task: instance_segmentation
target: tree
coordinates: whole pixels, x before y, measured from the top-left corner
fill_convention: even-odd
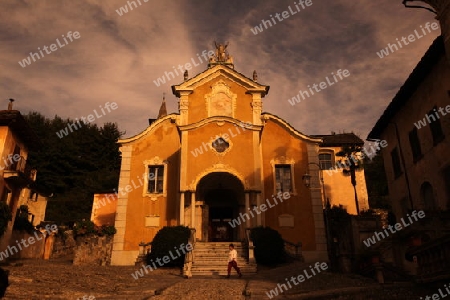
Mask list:
[[[386,175],[385,173],[383,157],[378,153],[371,159],[364,157],[365,173],[366,183],[368,192],[369,200],[369,205],[371,208],[375,208],[390,209],[388,198],[388,188]]]
[[[351,183],[353,185],[355,201],[357,216],[360,212],[358,198],[356,188],[356,171],[362,169],[362,161],[358,158],[362,150],[362,145],[354,144],[352,145],[347,145],[341,148],[341,152],[340,150],[336,155],[337,156],[345,158],[343,173],[350,175]],[[342,162],[342,159],[339,161]]]
[[[120,169],[120,154],[117,141],[124,133],[119,131],[117,124],[113,123],[107,123],[100,127],[95,124],[83,124],[65,136],[60,137],[56,134],[76,121],[69,119],[64,120],[57,116],[52,119],[47,118],[37,112],[30,112],[25,118],[40,140],[42,147],[36,151],[30,151],[28,158],[28,164],[38,170],[36,184],[41,191],[47,191],[47,195],[53,194],[48,203],[46,218],[59,223],[72,222],[85,218],[89,220],[92,204],[92,197],[95,192],[110,191],[117,187]]]

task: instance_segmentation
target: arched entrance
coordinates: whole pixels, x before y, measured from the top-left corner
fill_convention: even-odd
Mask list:
[[[200,240],[207,242],[220,242],[237,241],[243,238],[244,229],[239,226],[232,227],[230,224],[237,218],[240,211],[245,206],[244,191],[244,187],[240,180],[235,176],[229,173],[223,172],[213,172],[203,177],[199,182],[197,186],[196,193],[197,199],[202,202],[201,217]]]

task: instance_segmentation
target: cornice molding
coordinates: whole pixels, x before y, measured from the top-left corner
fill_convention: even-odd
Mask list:
[[[215,123],[219,126],[223,126],[225,122],[226,123],[229,123],[234,124],[242,128],[245,128],[245,130],[259,131],[261,130],[263,126],[250,124],[251,123],[245,123],[241,121],[231,117],[223,116],[213,116],[188,125],[180,126],[179,125],[179,130],[182,131],[187,131],[199,128],[206,125],[213,123]]]
[[[121,145],[122,145],[133,142],[147,135],[166,121],[170,119],[171,123],[176,123],[177,119],[180,116],[177,114],[170,114],[158,120],[157,120],[149,126],[142,132],[137,134],[137,135],[124,139],[119,139],[117,143]]]
[[[296,129],[284,120],[276,116],[269,113],[264,113],[260,116],[262,116],[263,121],[272,120],[278,123],[287,129],[289,132],[303,140],[306,141],[314,143],[319,144],[323,142],[322,138],[314,138],[302,133]]]

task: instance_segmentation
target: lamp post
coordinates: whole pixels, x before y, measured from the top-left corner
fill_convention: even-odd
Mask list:
[[[314,162],[311,162],[307,165],[311,165],[312,164],[318,166],[319,170],[319,176],[321,187],[322,192],[323,196],[322,201],[324,207],[326,207],[328,205],[328,201],[326,197],[326,193],[325,188],[323,176],[323,171],[319,164]],[[304,183],[305,186],[309,188],[311,184],[311,178],[312,176],[306,172],[302,177],[302,179]]]

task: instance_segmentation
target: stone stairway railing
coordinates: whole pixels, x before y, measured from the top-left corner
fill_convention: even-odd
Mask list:
[[[248,262],[253,264],[254,262],[256,265],[256,261],[254,255],[254,245],[250,235],[251,233],[251,228],[246,228],[245,233],[246,233],[246,237],[243,243],[244,243],[244,245],[247,249],[247,258]]]
[[[302,243],[300,242],[296,244],[293,243],[288,241],[284,240],[284,247],[286,254],[293,258],[298,260],[302,262],[304,261],[304,258],[302,254]]]

